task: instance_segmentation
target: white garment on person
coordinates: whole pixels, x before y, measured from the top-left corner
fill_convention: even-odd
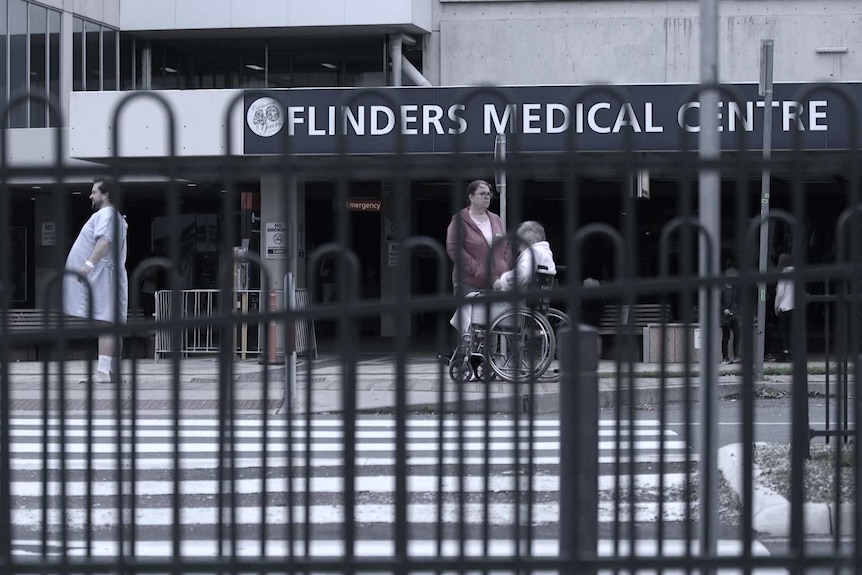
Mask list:
[[[461,334],[468,333],[472,320],[472,304],[465,304],[458,308],[450,319],[450,324]],[[480,291],[473,291],[466,294],[466,297],[474,297],[479,295]]]
[[[776,295],[774,307],[777,312],[784,312],[793,310],[795,305],[795,297],[794,280],[790,278],[778,280],[776,291]],[[793,271],[793,266],[782,269],[782,273],[789,273]]]
[[[463,335],[469,332],[472,324],[475,323],[487,326],[504,312],[513,309],[514,305],[510,302],[489,302],[484,298],[474,303],[466,303],[458,308],[450,319],[450,324]],[[474,298],[484,293],[480,291],[473,291],[464,295],[469,298]]]
[[[93,262],[94,267],[87,276],[87,282],[79,281],[80,276],[73,273],[65,273],[63,281],[63,312],[68,315],[115,323],[126,321],[128,310],[128,278],[125,266],[127,251],[127,223],[123,217],[115,218],[120,215],[113,206],[105,206],[93,214],[82,228],[68,255],[65,266],[67,271],[78,272],[90,256],[98,240],[104,237],[111,241],[109,249],[99,261]],[[114,261],[115,240],[119,246],[119,262]],[[117,301],[119,316],[114,315]]]
[[[482,233],[486,241],[489,246],[493,243],[493,232],[490,220],[490,217],[486,214],[484,219],[479,219],[471,215],[470,216],[471,220],[475,223]]]
[[[501,290],[510,291],[516,288],[525,289],[533,281],[535,272],[543,265],[542,273],[556,275],[556,269],[549,243],[544,240],[533,244],[520,253],[513,269],[502,274],[499,279]]]

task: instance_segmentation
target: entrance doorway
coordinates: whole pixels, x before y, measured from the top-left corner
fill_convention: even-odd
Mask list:
[[[346,245],[358,258],[359,268],[355,278],[338,278],[338,268],[329,257],[320,261],[317,269],[309,270],[309,274],[317,274],[317,292],[311,295],[315,301],[331,303],[337,300],[340,287],[348,286],[357,290],[355,295],[361,299],[379,299],[381,294],[380,284],[381,248],[381,213],[376,211],[348,211]],[[338,212],[335,208],[335,190],[332,184],[315,182],[306,184],[306,232],[309,254],[323,244],[339,241],[340,237],[337,218]],[[380,316],[361,318],[357,323],[362,336],[380,336]],[[370,189],[371,184],[361,183],[351,185],[351,197],[379,197],[379,184]],[[336,321],[317,320],[315,326],[321,336],[335,335]]]

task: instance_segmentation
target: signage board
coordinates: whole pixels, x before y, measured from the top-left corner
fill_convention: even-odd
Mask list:
[[[267,222],[265,225],[265,259],[286,259],[288,255],[287,227],[286,223],[280,222]]]
[[[346,201],[346,207],[348,211],[371,212],[380,212],[382,204],[380,199],[351,199]]]
[[[490,153],[497,135],[506,133],[508,152],[619,151],[672,151],[697,148],[701,112],[697,84],[648,84],[608,86],[435,87],[395,87],[368,89],[291,89],[245,92],[246,123],[244,131],[244,154],[259,155],[286,153],[303,154]],[[819,84],[775,83],[772,117],[773,150],[832,150],[852,147],[854,130],[859,132],[861,117],[848,108],[862,109],[862,83]],[[756,83],[722,85],[717,109],[711,112],[717,116],[723,149],[761,149],[764,105]]]
[[[56,227],[54,222],[43,222],[41,225],[41,246],[52,246],[56,245]]]

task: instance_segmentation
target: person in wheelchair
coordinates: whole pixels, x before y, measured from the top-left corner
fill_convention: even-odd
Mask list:
[[[541,224],[535,221],[525,221],[519,225],[516,234],[519,254],[513,269],[503,273],[493,284],[495,290],[511,291],[516,289],[520,291],[526,290],[536,278],[536,272],[556,276],[556,268],[553,258],[553,254],[549,244],[546,240],[545,230]]]
[[[551,248],[546,239],[545,231],[542,225],[535,221],[526,221],[519,225],[516,234],[519,254],[514,267],[502,274],[493,284],[493,290],[514,291],[526,291],[535,280],[537,273],[556,275],[556,269]],[[489,304],[478,300],[476,304],[464,304],[455,312],[450,320],[450,324],[458,330],[463,342],[469,335],[478,317],[485,324],[505,310],[515,308],[518,304],[514,301]],[[465,351],[460,345],[446,359],[448,364],[464,355]],[[473,291],[466,295],[474,297],[481,295],[482,291]],[[476,372],[476,364],[472,368]],[[478,361],[478,356],[472,361]]]

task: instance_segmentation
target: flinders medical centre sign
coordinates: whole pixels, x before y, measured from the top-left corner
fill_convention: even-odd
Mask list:
[[[507,133],[510,152],[617,151],[669,151],[683,149],[686,141],[690,150],[696,149],[702,113],[716,113],[723,148],[758,150],[762,144],[764,103],[755,84],[723,85],[716,110],[701,110],[695,85],[663,84],[659,85],[589,86],[458,87],[422,87],[361,89],[293,89],[245,92],[244,152],[251,155],[290,154],[492,153],[496,134]],[[775,84],[773,100],[773,150],[789,150],[797,145],[804,150],[844,150],[854,145],[852,134],[859,131],[861,121],[851,111],[862,113],[862,83],[841,83],[827,87],[799,84]]]

